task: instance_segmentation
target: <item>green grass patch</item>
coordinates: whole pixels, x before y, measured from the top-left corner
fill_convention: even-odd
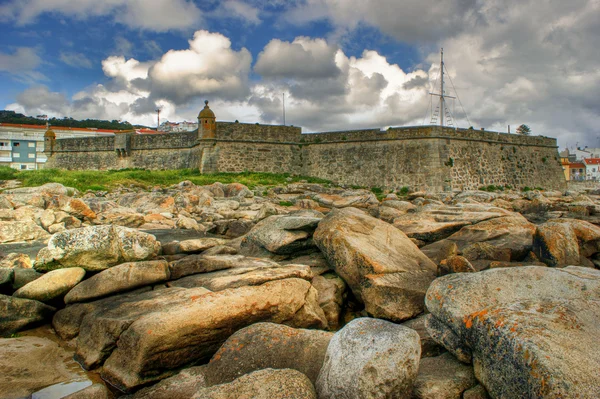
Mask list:
[[[289,207],[294,205],[294,203],[289,201],[280,201],[279,204],[280,206]]]
[[[404,186],[398,191],[398,195],[405,196],[409,194],[409,188],[408,186]]]
[[[156,186],[169,186],[188,179],[197,185],[207,185],[217,182],[225,184],[236,182],[243,184],[252,189],[258,186],[266,187],[291,183],[305,180],[310,183],[329,184],[329,180],[285,174],[262,173],[256,172],[202,174],[196,169],[160,170],[129,169],[102,171],[73,171],[50,169],[45,169],[33,171],[21,171],[8,168],[0,168],[0,179],[4,180],[13,179],[20,180],[24,187],[32,187],[54,182],[83,191],[91,190],[98,191],[109,191],[119,186],[132,186],[146,189]]]

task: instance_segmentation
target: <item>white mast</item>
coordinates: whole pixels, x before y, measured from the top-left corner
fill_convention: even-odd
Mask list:
[[[445,70],[443,54],[443,48],[441,48],[440,65],[440,93],[428,93],[433,96],[439,97],[439,108],[440,124],[443,128],[445,126],[445,122],[447,109],[446,98],[450,98],[455,99],[456,97],[445,95],[444,69]],[[432,114],[431,123],[434,123],[435,119],[435,114]]]

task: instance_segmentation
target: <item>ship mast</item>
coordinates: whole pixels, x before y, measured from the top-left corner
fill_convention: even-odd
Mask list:
[[[440,126],[444,127],[446,117],[448,117],[450,123],[448,124],[452,125],[452,115],[450,115],[446,102],[446,98],[454,99],[457,97],[450,96],[445,94],[445,83],[444,79],[445,69],[443,54],[443,48],[441,48],[440,63],[440,93],[436,93],[432,92],[428,93],[432,96],[439,97],[439,105],[434,112],[431,117],[431,124],[435,123],[436,119],[437,112],[439,111],[440,122]]]

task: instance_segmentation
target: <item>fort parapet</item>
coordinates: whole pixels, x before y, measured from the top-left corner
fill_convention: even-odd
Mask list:
[[[528,136],[435,126],[401,127],[382,131],[376,129],[303,134],[300,127],[223,122],[218,122],[209,135],[200,131],[181,133],[142,135],[130,134],[109,137],[92,137],[56,140],[46,167],[77,170],[92,169],[100,170],[130,168],[161,169],[198,168],[203,173],[252,171],[295,174],[324,178],[341,184],[396,189],[406,186],[414,190],[441,191],[477,189],[482,186],[497,185],[521,188],[525,186],[564,190],[566,186],[555,138]]]

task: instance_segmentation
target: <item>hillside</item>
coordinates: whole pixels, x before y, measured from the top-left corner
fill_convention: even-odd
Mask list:
[[[24,115],[13,111],[3,110],[0,113],[0,123],[26,124],[35,125],[44,125],[48,122],[53,126],[58,126],[84,128],[112,129],[117,130],[126,130],[134,128],[129,122],[122,122],[115,120],[111,121],[105,120],[88,119],[84,120],[76,120],[72,118],[50,118],[46,120]]]

